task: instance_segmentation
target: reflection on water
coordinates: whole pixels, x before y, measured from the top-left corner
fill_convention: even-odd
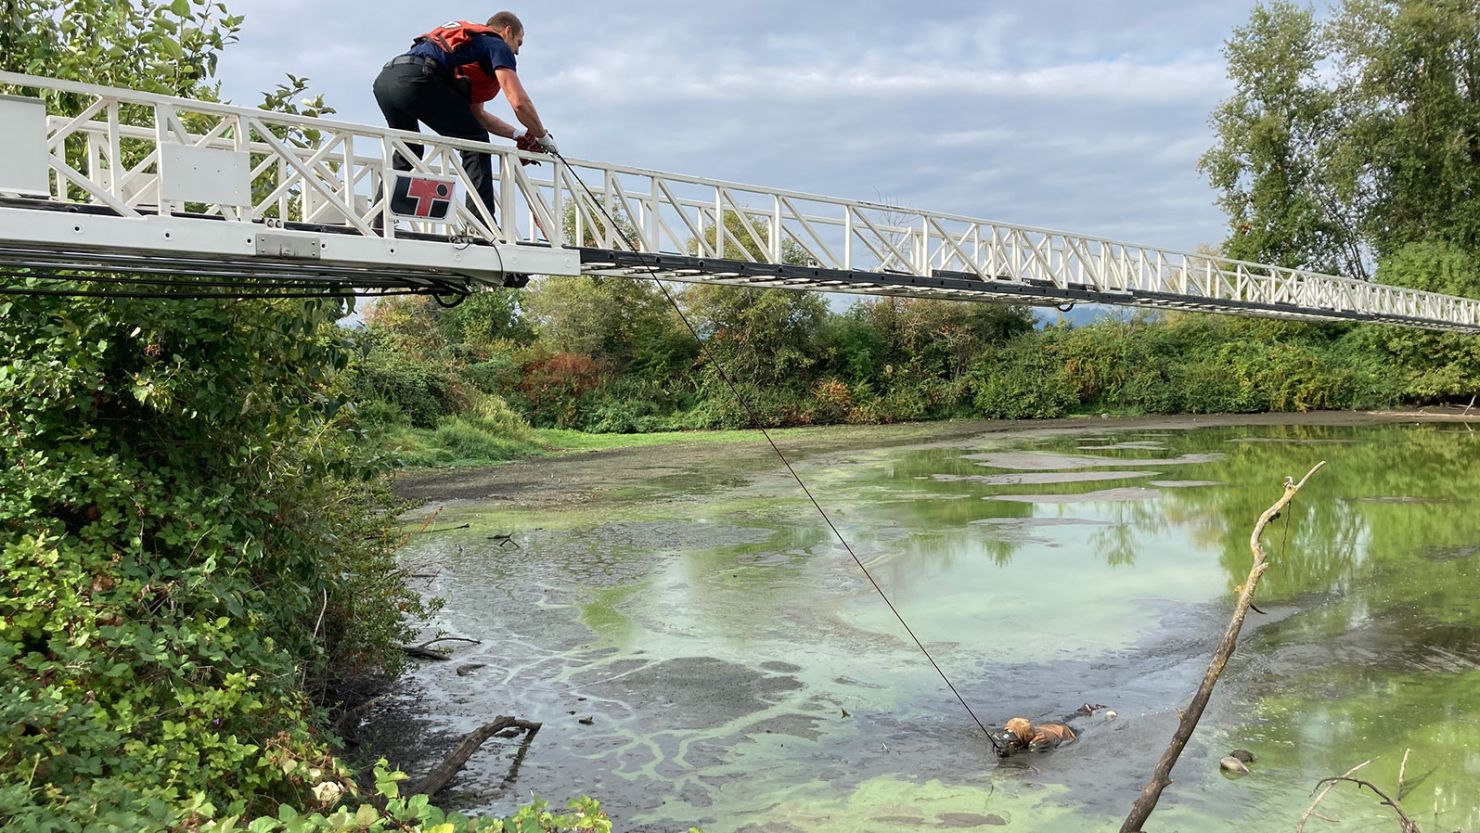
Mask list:
[[[504,812],[533,792],[556,800],[586,791],[601,798],[623,830],[910,830],[926,826],[1055,831],[1102,829],[1118,824],[1165,744],[1222,630],[1249,563],[1248,535],[1255,519],[1280,493],[1281,479],[1329,462],[1265,536],[1272,559],[1242,643],[1157,813],[1162,829],[1231,830],[1294,825],[1316,781],[1371,758],[1365,777],[1392,788],[1405,749],[1411,749],[1405,805],[1437,830],[1480,826],[1480,530],[1478,440],[1465,426],[1291,427],[1115,432],[1096,428],[1012,439],[999,436],[910,448],[852,449],[845,460],[813,455],[797,465],[852,544],[983,719],[1060,717],[1086,701],[1114,705],[1121,718],[1086,729],[1075,747],[1001,764],[816,516],[777,473],[700,472],[736,484],[691,498],[679,481],[659,500],[611,499],[577,511],[515,512],[496,506],[462,506],[452,513],[473,528],[420,541],[408,557],[440,574],[428,590],[448,599],[440,627],[484,642],[412,674],[413,693],[382,711],[368,733],[369,747],[414,770],[429,767],[452,737],[502,712],[546,723],[515,777],[505,781],[514,747],[486,747],[445,796],[461,810]],[[1388,829],[1392,821],[1368,796],[1332,796],[1322,806],[1354,829]],[[1250,778],[1223,779],[1215,762],[1235,745],[1261,756]],[[489,535],[512,532],[520,548],[500,547]]]

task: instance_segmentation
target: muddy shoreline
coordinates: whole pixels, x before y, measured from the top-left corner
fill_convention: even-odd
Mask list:
[[[545,724],[527,758],[510,742],[491,741],[438,799],[444,807],[475,815],[508,814],[532,793],[558,802],[581,793],[599,797],[620,830],[777,833],[1000,826],[1051,833],[1100,827],[1122,814],[1164,746],[1226,623],[1232,587],[1246,572],[1248,524],[1277,494],[1277,478],[1320,458],[1333,463],[1275,543],[1282,556],[1261,589],[1264,615],[1247,621],[1239,650],[1183,760],[1168,818],[1182,829],[1246,829],[1252,820],[1298,819],[1314,779],[1343,771],[1374,746],[1413,745],[1448,796],[1469,764],[1423,720],[1400,739],[1392,728],[1458,703],[1480,660],[1471,593],[1479,536],[1473,430],[1454,411],[1240,415],[827,427],[774,432],[778,443],[984,719],[1060,717],[1084,702],[1112,704],[1120,719],[1087,730],[1071,753],[998,761],[935,680],[759,435],[702,439],[529,460],[500,466],[402,474],[396,491],[416,504],[407,520],[437,519],[406,548],[426,593],[447,601],[426,632],[473,638],[447,663],[416,664],[361,727],[362,750],[420,777],[461,735],[503,713]],[[1257,776],[1237,783],[1220,777],[1216,760],[1231,747],[1255,748],[1264,760]],[[1480,808],[1462,801],[1446,811],[1458,821]]]
[[[497,466],[402,472],[396,477],[394,488],[398,498],[421,502],[494,501],[513,507],[547,508],[588,503],[599,494],[610,494],[626,486],[722,468],[733,473],[753,472],[774,463],[775,456],[757,431],[754,438],[729,443],[675,442],[668,444],[596,451],[519,461]],[[1480,408],[1465,414],[1459,408],[1439,410],[1164,416],[1003,421],[963,420],[879,426],[832,426],[784,431],[776,440],[785,453],[803,456],[844,452],[858,442],[873,448],[952,441],[970,437],[991,436],[1009,439],[1065,432],[1145,430],[1185,430],[1214,427],[1302,425],[1309,426],[1356,426],[1411,422],[1480,422]]]

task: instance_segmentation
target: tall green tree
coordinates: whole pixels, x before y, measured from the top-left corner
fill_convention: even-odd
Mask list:
[[[645,350],[673,340],[676,335],[688,340],[667,301],[651,281],[644,278],[545,277],[525,290],[524,305],[538,330],[541,342],[557,351],[588,355],[619,371],[643,356]]]
[[[1235,92],[1210,118],[1219,143],[1202,157],[1199,165],[1219,194],[1219,202],[1230,219],[1230,235],[1223,248],[1230,258],[1365,277],[1367,273],[1349,188],[1338,174],[1343,150],[1339,98],[1321,77],[1318,70],[1329,50],[1312,10],[1281,1],[1254,9],[1248,24],[1236,30],[1224,49]]]
[[[710,357],[730,373],[734,381],[764,388],[793,387],[806,383],[805,371],[816,363],[813,345],[828,311],[825,298],[814,292],[755,289],[715,284],[697,284],[684,291],[681,304],[705,340]],[[770,232],[769,223],[751,218],[748,222],[733,212],[724,212],[722,222],[727,232],[719,255],[728,259],[768,262],[772,259],[766,247]],[[799,264],[805,261],[805,253],[790,239],[782,247],[782,263]],[[689,251],[701,251],[699,240],[689,241]]]
[[[229,14],[225,4],[214,0],[172,0],[168,3],[149,0],[5,0],[0,5],[0,68],[9,71],[209,100],[215,100],[220,86],[213,80],[220,51],[237,40],[243,16]]]
[[[1313,12],[1282,1],[1256,7],[1248,23],[1234,32],[1225,51],[1235,92],[1211,117],[1218,142],[1200,161],[1231,223],[1225,250],[1232,257],[1367,277],[1375,264],[1409,244],[1429,241],[1452,243],[1471,253],[1480,249],[1480,8],[1471,0],[1345,0],[1324,23]]]
[[[342,300],[279,301],[155,300],[17,295],[0,300],[0,728],[0,828],[36,830],[155,830],[189,823],[191,802],[206,800],[223,810],[274,808],[281,799],[312,805],[313,788],[338,777],[314,709],[366,678],[395,672],[407,628],[403,616],[423,609],[398,580],[390,503],[380,467],[368,456],[345,398],[343,373],[353,351],[337,321],[349,311]],[[212,1],[26,0],[4,5],[4,67],[198,98],[213,98],[216,51],[233,40],[240,20]],[[51,100],[52,113],[75,114],[82,102],[64,94]],[[12,291],[30,285],[11,277]]]
[[[1364,233],[1379,255],[1385,255],[1406,244],[1425,240],[1452,243],[1472,252],[1480,251],[1480,6],[1471,0],[1348,0],[1328,28],[1328,41],[1341,69],[1343,94],[1349,101],[1351,156],[1365,160],[1371,193],[1370,203],[1364,206]]]

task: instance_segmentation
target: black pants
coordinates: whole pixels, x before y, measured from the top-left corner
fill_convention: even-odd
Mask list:
[[[390,128],[419,132],[419,122],[425,124],[438,134],[453,138],[487,142],[489,135],[472,114],[469,98],[444,75],[431,67],[417,64],[400,64],[383,68],[373,84],[374,95]],[[493,186],[491,154],[464,150],[462,161],[473,189],[494,217],[496,203]],[[397,152],[392,164],[395,170],[411,170],[411,162]],[[423,151],[422,146],[414,144],[408,146],[419,158]],[[468,199],[469,208],[477,212],[471,194]]]

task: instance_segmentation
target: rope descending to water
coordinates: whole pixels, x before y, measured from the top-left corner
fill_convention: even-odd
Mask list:
[[[713,359],[706,344],[662,281],[653,275],[653,280],[694,338],[703,356],[717,371],[732,395],[745,411],[752,425],[759,430],[785,467],[832,532],[949,689],[989,741],[996,752],[1002,752],[1001,743],[977,716],[858,556],[758,418],[749,401],[742,395],[724,367]],[[568,169],[595,206],[599,208],[612,229],[616,231],[630,251],[645,261],[645,256],[616,222],[610,213],[563,156],[556,152],[555,156],[567,164]],[[651,266],[651,271],[657,272],[656,266]]]

